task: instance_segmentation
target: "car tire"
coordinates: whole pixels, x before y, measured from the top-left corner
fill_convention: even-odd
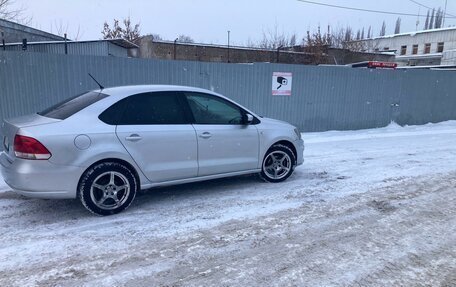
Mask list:
[[[103,216],[116,214],[128,208],[134,199],[138,188],[138,183],[135,176],[131,170],[123,164],[116,162],[104,162],[91,167],[82,175],[78,188],[79,197],[84,207],[92,213]]]
[[[296,157],[292,150],[288,147],[284,145],[280,144],[275,144],[267,151],[264,157],[262,164],[262,169],[260,174],[260,178],[265,181],[268,182],[276,183],[285,181],[293,172],[296,165]]]

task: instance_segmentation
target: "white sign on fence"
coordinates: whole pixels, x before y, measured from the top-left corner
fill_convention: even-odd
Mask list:
[[[277,96],[283,95],[286,96],[291,96],[292,86],[292,73],[282,72],[273,72],[272,83],[272,95]]]

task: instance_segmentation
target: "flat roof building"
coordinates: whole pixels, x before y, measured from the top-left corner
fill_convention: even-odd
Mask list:
[[[83,55],[100,56],[129,57],[131,50],[136,50],[138,46],[124,39],[107,39],[105,40],[72,41],[57,41],[35,42],[28,42],[25,47],[22,43],[11,43],[7,44],[3,47],[0,47],[1,50],[12,51],[21,51],[45,53],[58,54]]]
[[[395,54],[396,62],[402,66],[448,65],[456,65],[456,27],[449,27],[447,28],[442,28],[411,32],[390,35],[368,39],[353,41],[361,44],[360,47],[365,52],[390,52]]]

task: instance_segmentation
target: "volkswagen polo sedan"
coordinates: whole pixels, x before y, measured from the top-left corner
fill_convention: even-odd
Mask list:
[[[229,99],[211,91],[189,87],[149,85],[116,87],[91,91],[65,101],[36,114],[5,120],[2,125],[3,151],[0,155],[1,170],[4,180],[14,191],[25,196],[41,198],[78,198],[89,211],[101,215],[109,215],[123,211],[131,204],[138,190],[159,186],[179,184],[246,174],[257,173],[266,181],[276,183],[286,180],[293,172],[295,167],[303,163],[304,144],[298,129],[285,122],[261,117]]]

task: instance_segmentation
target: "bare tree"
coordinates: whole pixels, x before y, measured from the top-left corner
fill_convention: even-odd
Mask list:
[[[257,42],[253,40],[249,37],[245,43],[244,45],[247,47],[258,47],[258,43]]]
[[[134,43],[138,41],[141,36],[140,31],[140,24],[138,23],[134,25],[131,22],[130,17],[126,17],[122,22],[123,26],[122,28],[119,20],[115,19],[114,20],[112,27],[106,22],[105,23],[102,31],[103,39],[116,39],[121,38],[129,41]]]
[[[372,36],[372,28],[370,25],[368,29],[367,39],[370,39]]]
[[[123,31],[124,31],[124,39],[125,39],[131,42],[136,42],[140,37],[140,28],[139,30],[140,24],[138,23],[133,26],[134,25],[132,25],[130,17],[123,19],[124,28],[125,27]]]
[[[383,21],[382,28],[381,28],[379,36],[385,36],[386,34],[386,25],[385,21]]]
[[[354,52],[361,52],[366,50],[366,44],[363,40],[362,42],[361,34],[362,34],[361,30],[358,30],[355,40],[352,32],[352,28],[348,26],[344,29],[342,29],[338,32],[333,33],[333,42],[337,42],[341,43],[336,48],[340,48]],[[342,37],[343,34],[343,39]],[[344,40],[339,40],[342,39]]]
[[[153,33],[153,34],[148,35],[152,37],[152,41],[163,41],[164,39],[158,34]]]
[[[31,20],[32,20],[31,17],[28,17],[24,15],[26,9],[22,6],[21,7],[17,7],[14,0],[0,0],[0,19],[2,19],[17,22],[25,25],[30,24]]]
[[[292,44],[296,44],[296,35],[294,34],[290,36],[291,35],[288,35],[283,32],[279,32],[278,26],[276,25],[275,24],[274,30],[263,31],[263,36],[262,40],[255,46],[266,49],[276,49],[280,47],[286,47],[295,46]]]
[[[309,32],[311,31],[307,31],[307,36],[304,42],[304,45],[308,47],[317,47],[330,46],[333,44],[332,41],[331,29],[329,25],[325,34],[320,33],[322,32],[320,27],[317,28],[317,32],[311,33]]]
[[[424,30],[436,29],[444,27],[443,26],[443,20],[445,16],[445,11],[440,7],[436,10],[434,7],[432,10],[428,10],[426,19],[424,27]]]
[[[341,27],[333,29],[329,26],[328,25],[329,42],[330,46],[335,48],[339,48],[343,49],[344,48],[346,43],[345,41],[346,33],[346,29]]]
[[[350,42],[353,38],[352,28],[348,26],[345,31],[344,41],[346,42]]]
[[[395,32],[393,33],[398,34],[400,33],[401,25],[401,18],[399,17],[398,16],[395,27]]]
[[[428,30],[429,29],[430,17],[430,12],[428,9],[427,14],[427,15],[425,23],[424,30]]]
[[[297,38],[296,34],[294,34],[290,37],[289,42],[289,46],[292,47],[296,46],[297,42]]]
[[[107,22],[104,23],[103,32],[102,30],[103,38],[104,39],[111,39],[122,38],[123,34],[123,30],[120,26],[119,24],[119,20],[115,19],[114,20],[113,27],[111,28]]]
[[[78,25],[78,27],[75,33],[76,34],[73,34],[69,37],[72,37],[70,38],[76,41],[80,39],[82,36],[81,30],[80,29],[80,25]]]
[[[435,10],[436,9],[433,9],[432,12],[429,25],[428,29],[433,29],[434,27]]]
[[[309,31],[307,31],[307,37],[303,40],[304,47],[304,51],[308,53],[312,54],[313,60],[312,60],[314,64],[319,64],[328,63],[327,50],[332,44],[332,37],[329,25],[326,33],[322,35],[320,27],[318,27],[317,32],[312,33]]]
[[[442,28],[443,19],[444,15],[444,11],[439,7],[437,11],[435,21],[434,28]]]
[[[78,25],[77,30],[73,33],[69,33],[69,25],[68,21],[65,25],[62,21],[56,22],[58,21],[54,21],[51,25],[51,33],[53,33],[62,37],[64,37],[66,33],[68,39],[71,39],[76,41],[80,39],[81,38],[81,34],[80,25]]]
[[[358,30],[356,34],[357,41],[354,38],[353,29],[349,26],[342,28],[333,29],[329,25],[326,32],[322,33],[319,26],[316,32],[312,33],[309,30],[306,37],[303,41],[304,52],[312,54],[314,64],[333,63],[334,60],[329,56],[329,49],[334,48],[343,49],[342,55],[348,56],[355,52],[365,52],[367,49],[367,42],[360,39],[365,36],[363,30]]]
[[[66,24],[64,24],[61,19],[58,23],[56,20],[51,24],[51,33],[54,33],[60,36],[64,36],[64,34],[68,34],[69,25],[68,21]]]
[[[180,35],[179,36],[177,41],[179,42],[186,43],[194,43],[194,39],[187,35],[182,34]]]

